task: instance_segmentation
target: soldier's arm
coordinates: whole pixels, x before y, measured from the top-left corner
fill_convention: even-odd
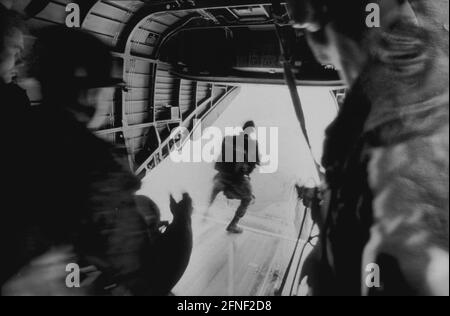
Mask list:
[[[432,136],[417,138],[389,147],[382,147],[373,151],[368,169],[370,185],[374,196],[374,222],[371,232],[371,238],[364,251],[362,271],[363,295],[373,292],[399,289],[399,286],[406,285],[414,294],[433,295],[449,295],[449,256],[448,252],[449,212],[449,194],[448,190],[449,178],[448,158],[449,153],[448,126]],[[366,283],[367,275],[366,267],[373,263],[379,264],[383,289],[368,288]],[[394,276],[396,281],[392,281]]]

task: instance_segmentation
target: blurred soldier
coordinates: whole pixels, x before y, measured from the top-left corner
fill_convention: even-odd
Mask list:
[[[324,64],[332,64],[337,67],[351,88],[338,118],[328,130],[323,163],[327,171],[327,180],[330,191],[330,206],[327,224],[323,228],[321,269],[313,279],[320,280],[316,285],[315,294],[356,295],[362,294],[383,295],[449,295],[449,166],[448,5],[448,1],[360,0],[290,0],[290,8],[295,27],[305,29],[309,42],[317,57]],[[381,284],[372,283],[370,273],[374,263],[379,264]],[[446,21],[439,15],[439,11],[446,15]],[[379,17],[380,25],[375,25]]]
[[[191,197],[187,194],[184,194],[181,201],[178,204],[172,196],[170,198],[170,209],[173,215],[173,219],[172,223],[164,225],[166,227],[165,231],[154,234],[152,246],[151,250],[152,256],[148,269],[153,272],[150,285],[147,294],[154,296],[164,296],[169,295],[172,290],[184,274],[188,266],[193,248],[193,238],[191,218],[193,210]]]
[[[4,6],[0,4],[0,95],[1,113],[2,117],[0,127],[2,135],[1,165],[4,167],[1,173],[3,188],[1,198],[3,205],[11,205],[15,203],[17,195],[14,195],[20,185],[22,180],[17,178],[15,171],[20,166],[21,150],[24,145],[23,141],[26,136],[22,125],[20,128],[18,123],[24,119],[25,113],[29,108],[30,103],[25,91],[15,84],[14,80],[18,73],[18,69],[22,62],[22,55],[24,47],[24,23],[18,14],[5,8]],[[10,246],[15,236],[6,234],[8,225],[5,216],[11,216],[11,211],[2,206],[0,214],[0,253],[10,253],[15,250]],[[2,260],[0,264],[0,286],[14,268],[10,261]]]
[[[211,206],[219,193],[223,192],[228,199],[233,199],[240,200],[241,203],[236,212],[235,216],[227,228],[228,233],[242,234],[243,230],[238,225],[239,221],[245,216],[248,208],[255,199],[253,194],[250,176],[260,163],[260,159],[256,137],[256,127],[254,121],[247,121],[243,127],[243,132],[236,136],[229,136],[224,139],[222,147],[222,153],[220,158],[215,167],[218,172],[214,179],[214,186],[210,201]]]
[[[34,71],[42,86],[43,104],[32,111],[27,122],[28,140],[25,153],[19,163],[29,167],[18,170],[17,177],[24,181],[20,191],[22,198],[17,200],[10,211],[16,215],[8,217],[10,227],[6,233],[17,237],[11,248],[17,251],[4,255],[4,261],[12,262],[14,269],[2,291],[6,295],[34,294],[63,295],[145,295],[153,293],[152,278],[159,273],[176,274],[172,271],[152,271],[150,264],[152,260],[151,243],[148,227],[136,204],[135,194],[141,183],[118,160],[113,147],[93,135],[89,129],[99,129],[105,116],[100,100],[102,94],[123,81],[111,77],[112,57],[107,46],[91,35],[77,30],[70,30],[63,27],[52,27],[41,32],[36,45],[36,63]],[[78,264],[81,268],[81,288],[68,288],[64,278],[69,272],[59,270],[72,263]],[[179,205],[175,201],[172,207],[186,208],[186,216],[190,216],[190,201],[185,198]],[[54,269],[47,268],[54,265]]]

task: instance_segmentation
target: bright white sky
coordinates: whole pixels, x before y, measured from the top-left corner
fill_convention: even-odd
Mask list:
[[[317,177],[310,153],[303,136],[292,103],[288,88],[284,86],[247,85],[242,87],[242,91],[233,102],[214,124],[225,134],[225,127],[239,127],[249,120],[254,120],[258,127],[279,127],[279,167],[276,174],[268,175],[257,174],[257,170],[252,177],[256,191],[261,190],[260,196],[268,195],[264,192],[270,186],[290,188],[295,183],[307,182]],[[203,204],[208,199],[212,184],[212,179],[215,175],[214,164],[198,163],[174,163],[170,159],[166,159],[145,178],[141,193],[149,196],[164,209],[168,201],[169,192],[179,196],[181,192],[189,192],[198,203]],[[330,124],[337,114],[337,105],[328,88],[299,88],[306,117],[309,134],[317,161],[321,160],[325,129]],[[186,142],[186,146],[191,146],[190,142]]]

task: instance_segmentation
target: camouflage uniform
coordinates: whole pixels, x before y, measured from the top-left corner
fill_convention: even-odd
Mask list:
[[[448,34],[441,23],[430,22],[425,11],[419,11],[416,6],[416,13],[420,24],[399,23],[388,33],[382,32],[376,35],[372,59],[350,92],[338,118],[328,130],[323,163],[327,170],[327,179],[331,194],[330,215],[323,241],[322,266],[320,274],[322,285],[316,294],[358,295],[370,293],[376,295],[434,294],[432,287],[440,282],[428,274],[435,259],[448,258],[449,244],[449,195],[448,191],[449,175],[449,98],[448,65]],[[383,287],[370,289],[366,288],[364,283],[365,267],[372,262],[380,265]],[[443,276],[448,288],[448,266],[443,268],[447,270],[447,281],[441,267],[437,267],[437,275]]]

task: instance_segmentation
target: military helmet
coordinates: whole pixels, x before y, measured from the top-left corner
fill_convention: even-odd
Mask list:
[[[53,88],[70,89],[75,89],[108,87],[118,85],[123,83],[122,78],[115,78],[111,76],[113,65],[113,58],[107,45],[102,42],[92,34],[76,29],[71,29],[61,26],[57,26],[44,29],[39,32],[37,42],[35,46],[34,74],[41,83],[41,85]]]

